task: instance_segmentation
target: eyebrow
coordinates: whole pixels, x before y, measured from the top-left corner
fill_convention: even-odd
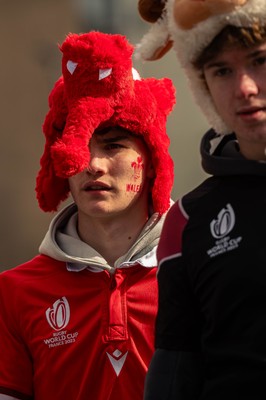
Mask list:
[[[106,137],[102,136],[101,135],[97,136],[97,139],[101,142],[106,144],[115,142],[125,140],[129,138],[129,135],[120,135],[122,134],[110,137]]]
[[[204,65],[203,70],[207,70],[212,68],[216,68],[223,67],[227,65],[227,62],[221,61],[212,61],[214,62],[209,62]]]
[[[217,60],[219,61],[211,61],[206,63],[203,68],[205,70],[209,69],[214,68],[224,67],[228,65],[228,62],[226,61],[221,61]],[[263,54],[264,53],[266,53],[266,49],[262,49],[264,50],[256,50],[249,54],[248,54],[246,58],[249,59],[255,58]]]

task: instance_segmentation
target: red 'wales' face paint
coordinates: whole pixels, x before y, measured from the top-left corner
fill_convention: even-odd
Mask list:
[[[140,191],[141,187],[141,185],[133,184],[128,183],[126,186],[126,191],[129,192],[134,192],[136,193]]]
[[[137,156],[137,161],[133,161],[131,164],[131,165],[134,170],[133,178],[135,181],[140,178],[141,172],[144,168],[144,164],[141,156],[139,156],[138,158]]]

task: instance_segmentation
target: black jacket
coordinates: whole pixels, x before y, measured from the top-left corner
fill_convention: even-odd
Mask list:
[[[177,202],[169,211],[162,233],[158,249],[159,269],[158,277],[159,287],[159,308],[156,327],[156,350],[146,381],[146,400],[189,400],[193,399],[208,400],[254,400],[266,398],[266,228],[266,163],[246,160],[239,152],[234,133],[221,139],[211,130],[204,136],[201,146],[202,164],[205,171],[213,175]],[[159,379],[158,371],[166,366],[171,357],[171,366],[175,358],[175,368],[168,368],[167,380]],[[156,384],[161,388],[160,398],[156,388]],[[158,375],[155,383],[153,378]]]

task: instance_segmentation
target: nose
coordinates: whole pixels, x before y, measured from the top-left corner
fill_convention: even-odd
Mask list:
[[[241,72],[238,77],[236,85],[236,94],[238,98],[245,98],[247,99],[258,94],[259,90],[257,83],[253,77],[249,74],[246,72]]]
[[[98,152],[94,150],[91,150],[90,153],[90,158],[87,169],[88,172],[93,175],[100,174],[102,174],[106,172],[106,165],[104,157]]]

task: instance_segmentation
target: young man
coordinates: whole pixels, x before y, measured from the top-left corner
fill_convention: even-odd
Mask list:
[[[166,120],[175,102],[174,87],[169,79],[141,79],[132,66],[132,47],[123,36],[92,32],[82,35],[69,35],[61,47],[63,75],[56,83],[49,97],[50,108],[43,127],[46,141],[36,188],[39,205],[45,211],[55,210],[71,191],[74,202],[59,212],[52,221],[49,230],[40,247],[40,254],[25,264],[4,272],[0,275],[0,399],[69,400],[142,399],[144,379],[154,346],[154,322],[157,309],[156,250],[163,221],[170,204],[170,196],[173,180],[173,163],[168,151],[169,140],[166,131]]]
[[[212,5],[212,15],[194,25],[192,29],[181,29],[187,24],[172,26],[172,36],[173,45],[190,81],[194,94],[213,128],[203,138],[201,146],[202,163],[205,171],[213,176],[209,178],[194,190],[180,199],[171,209],[166,218],[158,248],[159,311],[156,326],[156,349],[150,365],[146,381],[145,400],[195,400],[222,400],[226,399],[257,400],[266,398],[266,323],[265,312],[266,306],[265,233],[266,215],[265,211],[266,197],[266,0],[248,0],[235,7],[231,1],[231,10],[226,12],[215,8],[215,2],[204,1]],[[173,10],[178,11],[178,0]]]

